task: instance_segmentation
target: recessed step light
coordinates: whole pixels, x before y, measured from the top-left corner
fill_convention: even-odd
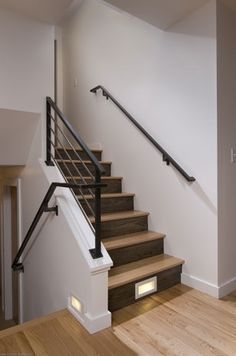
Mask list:
[[[157,276],[150,278],[143,281],[135,284],[135,298],[136,300],[153,293],[157,292]]]
[[[83,315],[85,311],[84,309],[84,305],[81,300],[80,300],[73,295],[70,295],[68,299],[68,308],[71,313],[78,319],[80,320]]]

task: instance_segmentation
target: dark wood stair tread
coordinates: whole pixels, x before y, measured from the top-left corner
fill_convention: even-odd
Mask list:
[[[101,219],[102,222],[112,221],[117,220],[130,219],[139,217],[148,216],[149,214],[150,213],[139,211],[121,211],[123,212],[114,213],[110,213],[102,214]],[[95,221],[94,217],[89,217],[90,220],[93,224]]]
[[[183,260],[178,258],[163,254],[164,255],[160,255],[143,259],[142,260],[117,267],[112,268],[109,273],[108,286],[109,290],[122,286],[135,281],[142,280],[142,279],[159,273],[166,270],[179,266],[181,266],[184,262]]]
[[[151,241],[165,238],[165,235],[160,233],[149,231],[142,231],[144,232],[140,232],[129,234],[117,236],[110,238],[104,239],[103,242],[104,245],[107,250],[107,251],[111,251],[117,249],[136,245]]]
[[[129,197],[133,197],[136,195],[133,193],[104,193],[106,194],[101,194],[101,198],[104,199],[120,198],[124,197],[123,198]],[[83,199],[90,200],[95,198],[91,195],[83,195],[85,196],[77,195],[78,199]]]

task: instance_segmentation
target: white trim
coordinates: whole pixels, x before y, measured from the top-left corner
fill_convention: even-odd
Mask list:
[[[86,312],[83,316],[75,311],[76,310],[69,305],[68,305],[67,309],[89,332],[91,334],[93,334],[105,329],[111,327],[111,314],[109,311],[106,313],[102,315],[100,315],[96,317],[92,317],[87,313]]]
[[[181,283],[190,287],[198,290],[202,292],[212,296],[216,298],[218,298],[218,292],[219,294],[218,288],[219,290],[218,286],[201,279],[198,278],[184,273],[182,273],[181,278]]]
[[[236,277],[233,278],[224,283],[219,286],[200,279],[199,278],[182,273],[181,279],[181,283],[188,286],[214,297],[220,299],[228,295],[234,291],[236,290]]]
[[[12,240],[11,235],[11,202],[10,185],[4,186],[3,201],[3,232],[4,230],[3,237],[3,279],[4,281],[2,294],[4,295],[4,314],[5,320],[9,320],[13,318],[12,303],[12,272],[11,268],[12,256],[11,244]]]
[[[236,290],[236,277],[232,278],[234,279],[229,280],[223,284],[218,288],[218,298],[222,298],[227,295],[231,293]]]
[[[22,240],[22,230],[21,226],[22,222],[21,201],[21,178],[16,178],[18,179],[12,178],[14,179],[9,179],[4,182],[3,191],[3,209],[2,222],[3,220],[2,229],[2,238],[3,242],[2,247],[2,286],[2,308],[5,313],[5,319],[8,320],[12,319],[13,315],[12,304],[12,271],[11,267],[12,259],[13,258],[10,245],[12,241],[11,236],[11,204],[10,187],[17,187],[17,233],[18,247],[20,247]],[[22,277],[19,273],[18,285],[19,291],[18,298],[18,313],[19,323],[22,323]],[[9,262],[10,264],[10,272],[9,269]]]
[[[18,247],[19,249],[23,241],[22,228],[22,197],[21,184],[21,180],[19,177],[17,180],[17,221],[18,241]],[[23,324],[23,273],[18,273],[19,277],[18,284],[19,287],[18,292],[19,304],[18,313],[19,311],[18,320],[19,324]]]

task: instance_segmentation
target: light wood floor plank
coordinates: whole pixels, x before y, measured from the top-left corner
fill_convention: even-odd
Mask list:
[[[133,356],[137,354],[123,343],[113,332],[111,328],[91,336],[76,320],[68,311],[65,310],[46,317],[26,323],[0,333],[0,355],[25,355],[29,356],[33,355],[40,356],[122,356]]]
[[[196,355],[207,356],[236,356],[236,292],[223,300],[218,300],[190,288],[178,285],[166,291],[148,298],[146,301],[149,308],[147,312],[143,311],[143,301],[137,303],[113,314],[114,332],[124,342],[132,348],[137,350],[141,350],[139,354],[144,354],[148,350],[149,354],[154,354],[155,349],[165,355],[186,356],[192,356]],[[135,349],[131,345],[136,345]]]
[[[222,300],[218,300],[190,288],[179,285],[113,313],[113,328],[91,335],[79,324],[69,312],[65,310],[37,320],[0,332],[0,355],[21,354],[25,355],[48,356],[129,356],[133,355],[150,356],[236,356],[236,292]]]

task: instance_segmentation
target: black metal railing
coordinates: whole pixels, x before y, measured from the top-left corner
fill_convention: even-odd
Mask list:
[[[110,99],[125,115],[144,135],[162,154],[163,156],[163,161],[168,165],[172,164],[171,165],[175,167],[179,172],[188,182],[193,182],[197,180],[193,177],[187,174],[185,170],[174,160],[160,144],[158,144],[156,140],[142,127],[126,109],[111,95],[107,89],[100,85],[99,85],[89,91],[96,94],[98,90],[101,90],[103,95],[107,100]]]
[[[66,188],[74,189],[72,188],[89,189],[87,188],[97,189],[98,187],[102,187],[98,184],[85,184],[62,183],[56,183],[56,182],[51,184],[41,204],[25,237],[16,256],[15,257],[12,265],[12,269],[15,271],[24,271],[24,267],[22,262],[19,262],[22,257],[29,242],[42,216],[44,212],[54,212],[58,217],[58,206],[49,207],[48,205],[57,187]]]
[[[93,153],[85,143],[79,133],[75,131],[71,124],[55,103],[49,96],[46,100],[47,120],[46,164],[49,166],[56,164],[63,174],[66,181],[76,184],[79,182],[85,186],[87,184],[86,195],[82,189],[79,189],[79,195],[75,193],[75,190],[71,190],[75,198],[82,209],[91,227],[95,234],[95,248],[89,251],[94,259],[102,257],[101,248],[101,188],[106,185],[101,185],[101,177],[105,172],[104,168]],[[88,181],[95,185],[93,190],[88,183]],[[90,216],[94,218],[94,225],[91,224],[91,220]],[[73,159],[71,155],[73,152]]]

